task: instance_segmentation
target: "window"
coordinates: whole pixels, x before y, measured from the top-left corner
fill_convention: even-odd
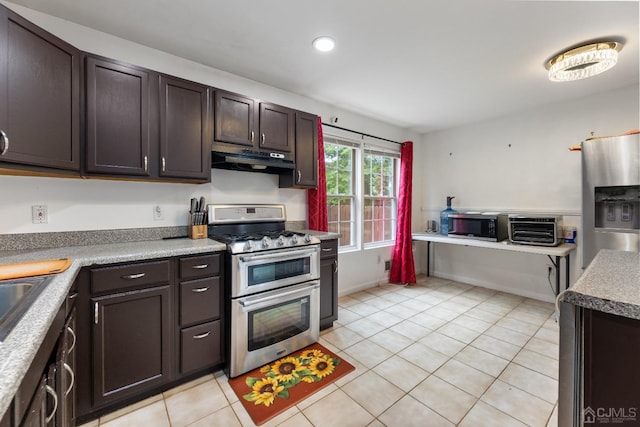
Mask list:
[[[356,151],[353,147],[329,143],[325,143],[325,160],[327,187],[328,221],[329,232],[340,233],[339,246],[355,246],[355,205],[355,175]]]
[[[363,241],[365,245],[369,243],[380,243],[394,240],[397,208],[396,201],[396,186],[397,166],[398,160],[384,153],[365,150],[364,155],[364,214]]]
[[[362,246],[366,247],[392,243],[395,239],[399,161],[399,154],[396,147],[391,147],[388,151],[376,146],[370,146],[340,138],[325,136],[325,156],[329,231],[340,233],[339,247],[356,249]]]

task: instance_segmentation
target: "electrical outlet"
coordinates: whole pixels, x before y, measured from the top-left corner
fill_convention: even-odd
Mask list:
[[[159,205],[155,205],[153,208],[153,219],[157,221],[160,220],[164,220],[164,212],[161,206]]]
[[[385,271],[389,271],[391,268],[391,260],[386,260],[385,263]]]
[[[46,205],[33,205],[32,208],[32,224],[44,224],[48,223],[48,214]]]

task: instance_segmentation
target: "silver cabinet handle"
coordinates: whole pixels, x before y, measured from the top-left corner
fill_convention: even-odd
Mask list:
[[[75,380],[75,376],[72,368],[65,362],[63,365],[64,369],[68,372],[71,378],[71,382],[68,388],[65,392],[64,396],[67,397],[73,388]]]
[[[261,145],[264,145],[265,143],[266,138],[264,133],[262,133],[261,136]]]
[[[73,339],[72,343],[68,351],[69,355],[74,349],[76,344],[76,335],[74,331],[71,327],[67,327],[67,330],[71,335]]]
[[[334,249],[330,248],[322,248],[321,251],[324,252],[330,252]]]
[[[200,293],[205,292],[210,288],[208,287],[202,287],[204,288],[200,288],[192,289],[192,292],[196,293]]]
[[[299,183],[301,180],[301,172],[299,169],[297,172],[297,182]]]
[[[148,158],[145,154],[144,159],[144,171],[147,172],[148,170]]]
[[[208,264],[202,264],[200,265],[192,266],[193,269],[204,269],[208,267]]]
[[[338,271],[338,262],[336,259],[334,262],[334,273],[337,273]]]
[[[193,336],[194,339],[202,339],[208,337],[210,334],[210,332],[207,332],[202,334],[196,335]]]
[[[50,415],[46,417],[45,423],[47,424],[52,420],[56,413],[58,405],[58,399],[57,395],[55,391],[51,386],[47,385],[45,385],[45,389],[47,393],[51,395],[54,401],[54,407],[51,414]]]
[[[97,326],[99,319],[99,306],[97,302],[94,305],[94,324],[96,324]]]
[[[6,133],[2,130],[0,130],[0,142],[2,142],[2,148],[0,154],[0,155],[4,156],[7,152],[9,148],[9,139]]]
[[[165,172],[166,170],[166,161],[164,155],[162,158],[162,172]]]
[[[254,141],[254,131],[251,131],[250,140],[253,144]]]
[[[134,274],[121,276],[122,279],[127,280],[133,280],[141,278],[145,276],[145,273],[137,273],[139,274]]]

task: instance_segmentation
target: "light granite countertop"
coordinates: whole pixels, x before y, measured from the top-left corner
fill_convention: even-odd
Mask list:
[[[42,343],[51,323],[64,301],[80,269],[86,266],[126,262],[219,251],[225,250],[227,245],[208,239],[193,240],[182,238],[179,239],[65,247],[17,252],[1,252],[0,257],[0,264],[5,264],[65,258],[70,258],[73,262],[67,271],[58,274],[49,282],[10,333],[0,344],[0,419],[6,411],[38,349]]]
[[[340,237],[340,233],[329,232],[325,232],[313,230],[303,229],[305,230],[299,230],[300,232],[305,233],[318,238],[322,241],[322,240],[326,240],[337,239]]]
[[[572,287],[560,295],[560,301],[569,303],[586,308],[634,319],[640,319],[640,253],[602,249],[597,255],[581,276]]]

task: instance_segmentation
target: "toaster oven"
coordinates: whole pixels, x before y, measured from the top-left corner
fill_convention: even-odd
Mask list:
[[[562,240],[561,235],[561,217],[552,215],[533,215],[511,214],[509,217],[509,238],[512,243],[543,246],[556,246],[560,244]]]

